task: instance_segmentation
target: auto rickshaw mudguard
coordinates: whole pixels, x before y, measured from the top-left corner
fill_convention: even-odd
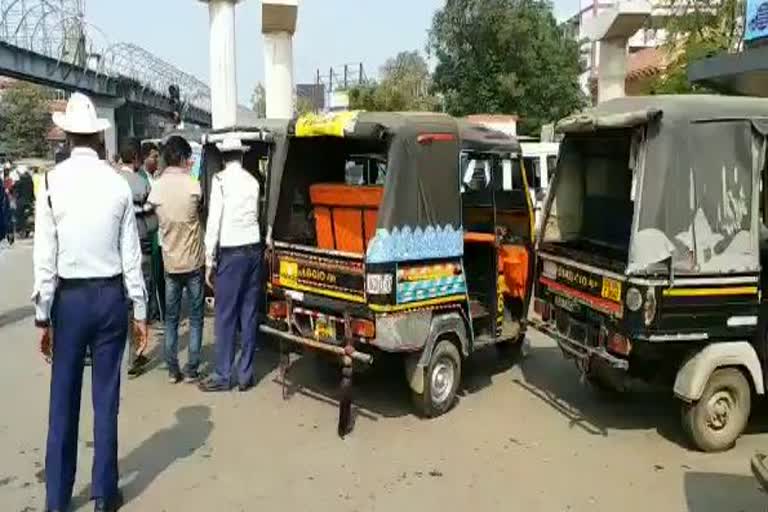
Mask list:
[[[711,343],[685,361],[677,374],[673,388],[676,396],[686,401],[692,402],[700,399],[710,376],[716,369],[724,367],[739,367],[745,369],[748,373],[757,395],[764,395],[764,381],[762,369],[756,352],[751,344],[745,341]]]
[[[428,338],[421,353],[415,353],[406,358],[405,369],[408,382],[412,390],[417,393],[422,393],[424,389],[424,369],[429,363],[434,346],[440,338],[447,335],[458,339],[460,351],[464,357],[469,356],[469,338],[467,332],[466,322],[463,316],[457,312],[442,314],[435,314],[432,319]]]

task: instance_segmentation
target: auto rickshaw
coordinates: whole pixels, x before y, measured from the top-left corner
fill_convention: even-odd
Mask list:
[[[724,450],[733,445],[747,424],[754,395],[763,395],[766,358],[766,318],[762,297],[767,253],[760,250],[766,245],[766,146],[768,131],[768,101],[759,98],[683,95],[621,98],[560,121],[556,128],[564,134],[556,177],[545,206],[541,233],[536,243],[534,325],[556,339],[565,356],[575,361],[583,376],[597,387],[630,391],[638,383],[660,385],[672,390],[681,403],[683,425],[694,446],[704,451]]]
[[[465,357],[484,344],[512,345],[523,341],[532,270],[532,212],[517,141],[502,133],[437,114],[348,112],[329,116],[303,116],[290,125],[285,164],[272,166],[268,214],[270,260],[267,319],[261,330],[278,338],[284,347],[314,349],[337,356],[342,366],[342,396],[340,412],[340,436],[344,433],[354,361],[367,366],[381,352],[404,354],[407,379],[418,411],[429,418],[445,413],[455,401]]]

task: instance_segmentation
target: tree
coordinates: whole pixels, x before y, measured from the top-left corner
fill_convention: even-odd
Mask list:
[[[423,57],[416,51],[400,53],[393,58],[387,60],[380,70],[380,82],[372,82],[351,88],[348,92],[350,103],[350,108],[377,111],[434,111],[439,103],[436,98],[430,94],[430,76],[428,66]]]
[[[661,26],[666,32],[666,42],[663,49],[669,57],[664,71],[649,84],[646,92],[653,94],[711,93],[707,88],[689,83],[687,77],[688,63],[723,52],[733,52],[738,50],[742,40],[744,4],[742,0],[697,0],[693,2],[686,0],[669,0],[667,7],[670,13]]]
[[[551,3],[546,0],[447,0],[445,7],[435,13],[429,35],[428,48],[438,61],[433,78],[435,90],[443,95],[447,110],[452,114],[461,116],[476,113],[503,114],[515,114],[521,117],[520,128],[524,133],[536,132],[542,124],[559,119],[582,107],[585,101],[578,79],[581,69],[579,58],[579,43],[567,37],[554,18]]]
[[[35,156],[43,156],[48,152],[47,137],[51,124],[48,99],[42,87],[23,82],[18,82],[9,87],[3,94],[0,103],[0,119],[2,119],[2,128],[0,128],[0,137],[11,156],[15,158]]]
[[[264,85],[260,82],[258,82],[255,87],[251,97],[252,109],[259,117],[264,118],[266,117],[266,96],[265,89]]]

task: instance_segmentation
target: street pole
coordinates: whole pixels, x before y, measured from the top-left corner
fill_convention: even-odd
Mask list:
[[[228,128],[236,126],[237,108],[237,88],[235,26],[235,8],[239,0],[201,0],[209,5],[210,31],[210,39],[209,46],[212,123],[214,129]]]

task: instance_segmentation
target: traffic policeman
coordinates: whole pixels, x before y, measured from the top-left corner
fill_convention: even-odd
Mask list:
[[[215,290],[215,372],[200,385],[201,390],[208,392],[227,391],[237,384],[239,391],[246,391],[255,384],[254,359],[259,343],[258,318],[259,303],[261,296],[261,273],[263,253],[259,223],[259,206],[260,186],[256,178],[242,167],[243,154],[250,149],[235,138],[227,138],[217,146],[226,165],[222,171],[214,175],[211,193],[211,201],[205,237],[206,257],[206,282]],[[240,356],[235,366],[236,347],[236,336],[239,331],[241,342]]]
[[[45,508],[50,511],[66,511],[70,505],[76,470],[80,400],[86,348],[92,352],[92,399],[94,411],[94,455],[92,479],[92,492],[96,511],[117,511],[124,501],[118,488],[117,425],[122,359],[127,337],[129,297],[133,304],[134,328],[138,331],[137,352],[141,353],[147,348],[146,295],[141,269],[141,254],[131,194],[128,184],[97,154],[103,132],[109,127],[109,121],[98,118],[93,104],[88,97],[75,92],[69,100],[65,113],[54,113],[53,120],[67,135],[72,155],[48,173],[36,210],[36,225],[34,241],[34,300],[36,307],[36,325],[41,331],[40,346],[42,354],[52,363],[48,431],[45,466],[47,499]]]

